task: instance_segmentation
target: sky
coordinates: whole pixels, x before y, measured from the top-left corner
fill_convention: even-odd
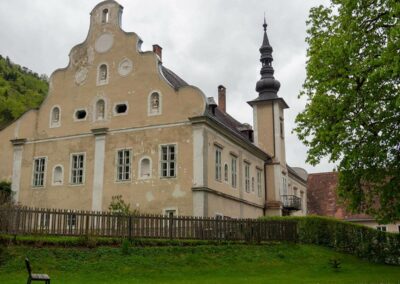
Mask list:
[[[252,109],[246,102],[258,97],[255,86],[260,77],[259,48],[262,42],[263,33],[262,22],[265,13],[268,26],[267,30],[270,43],[273,48],[275,78],[280,81],[281,87],[278,95],[284,98],[290,108],[285,111],[286,158],[289,165],[305,168],[309,173],[331,171],[335,166],[324,159],[316,167],[306,163],[307,149],[291,130],[295,127],[295,116],[305,108],[306,98],[298,98],[306,73],[306,22],[310,7],[329,4],[327,0],[187,0],[119,0],[124,9],[122,20],[122,27],[125,31],[137,33],[143,41],[142,51],[151,50],[153,44],[159,44],[163,49],[163,64],[181,77],[190,84],[198,87],[208,96],[213,96],[217,101],[217,86],[223,84],[227,89],[227,111],[240,122],[252,124]],[[54,70],[68,65],[68,55],[72,47],[85,40],[89,26],[90,13],[99,0],[14,0],[3,1],[0,13],[0,54],[9,57],[14,62],[41,74],[51,75]]]

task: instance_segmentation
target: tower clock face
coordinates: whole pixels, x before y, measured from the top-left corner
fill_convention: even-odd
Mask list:
[[[81,85],[84,83],[87,77],[88,71],[86,68],[82,67],[76,72],[75,76],[75,80],[76,84]]]

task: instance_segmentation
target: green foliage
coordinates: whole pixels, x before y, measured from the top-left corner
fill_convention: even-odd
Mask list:
[[[400,3],[395,0],[364,0],[360,1],[346,0],[333,0],[330,7],[319,6],[311,9],[308,22],[308,49],[307,76],[300,96],[305,96],[308,100],[305,110],[297,116],[295,131],[300,139],[309,147],[307,161],[315,165],[326,155],[332,161],[338,163],[339,179],[338,193],[346,202],[350,210],[368,213],[386,223],[400,218],[400,110],[400,52]]]
[[[12,198],[12,194],[11,183],[6,181],[0,181],[0,205],[6,204],[11,202]]]
[[[7,263],[0,268],[0,283],[13,284],[26,283],[27,276],[24,267],[24,257],[29,256],[34,272],[50,274],[53,283],[64,283],[73,284],[77,283],[94,284],[119,283],[123,284],[170,283],[226,283],[233,284],[252,283],[256,284],[267,283],[378,283],[397,283],[400,278],[400,271],[399,267],[372,263],[361,260],[351,255],[338,253],[329,249],[312,245],[278,243],[265,245],[245,245],[213,246],[209,245],[192,247],[133,247],[131,255],[122,255],[119,247],[98,247],[94,249],[47,247],[39,248],[24,246],[10,246],[9,251],[12,256]],[[333,258],[340,258],[343,268],[339,274],[335,272],[327,265],[327,260]],[[281,257],[282,251],[286,257]]]
[[[139,211],[135,209],[136,210],[131,210],[130,208],[130,204],[125,202],[122,197],[122,195],[118,195],[116,196],[112,196],[112,200],[109,206],[109,211],[112,213],[120,214],[125,215],[138,215],[139,213]]]
[[[130,250],[130,243],[128,239],[123,239],[122,243],[121,244],[121,251],[122,255],[129,255],[131,251]]]
[[[280,221],[297,221],[298,225],[298,236],[299,242],[307,244],[314,244],[329,247],[341,252],[346,252],[369,260],[374,262],[400,265],[400,234],[383,232],[364,226],[331,218],[312,216],[306,217],[280,217]],[[271,220],[272,218],[264,217],[263,220]]]
[[[11,257],[6,246],[4,244],[0,243],[0,267],[6,263]]]
[[[339,258],[334,257],[329,260],[329,264],[331,267],[335,272],[339,272],[341,268],[341,262]]]
[[[13,63],[11,61],[8,57],[4,58],[0,55],[0,129],[9,123],[21,116],[25,112],[30,109],[37,108],[41,103],[47,94],[48,90],[48,79],[46,75],[39,75],[26,68]]]

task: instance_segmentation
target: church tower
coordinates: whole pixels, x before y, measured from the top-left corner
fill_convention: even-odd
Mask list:
[[[274,70],[272,66],[273,59],[272,54],[273,50],[269,42],[266,30],[267,25],[264,17],[264,35],[262,44],[259,50],[261,54],[260,60],[262,64],[260,73],[262,78],[256,83],[256,90],[259,94],[257,98],[248,102],[253,109],[254,143],[260,148],[271,156],[272,158],[266,167],[266,193],[267,215],[281,215],[282,209],[281,200],[281,196],[287,194],[287,183],[288,175],[286,163],[284,125],[284,111],[288,106],[282,97],[277,96],[280,88],[280,82],[274,78]]]

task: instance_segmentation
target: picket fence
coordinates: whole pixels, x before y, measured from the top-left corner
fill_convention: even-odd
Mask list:
[[[54,209],[42,209],[22,207],[0,209],[0,233],[16,235],[44,235],[77,236],[119,237],[134,238],[177,239],[218,240],[253,241],[297,241],[297,224],[293,221],[269,221],[254,219],[236,219],[183,216],[169,216],[144,214],[136,215],[126,215],[107,212],[77,211]]]

